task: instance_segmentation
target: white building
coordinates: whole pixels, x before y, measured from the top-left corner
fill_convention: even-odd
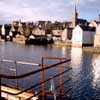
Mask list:
[[[81,26],[77,25],[73,30],[72,37],[72,46],[82,46],[80,47],[84,46],[88,46],[93,45],[94,41],[94,38],[95,28],[92,28],[88,26]]]
[[[100,24],[98,24],[96,28],[96,34],[94,36],[94,47],[100,47]]]
[[[5,27],[6,26],[2,25],[1,32],[1,33],[4,37],[5,33]]]

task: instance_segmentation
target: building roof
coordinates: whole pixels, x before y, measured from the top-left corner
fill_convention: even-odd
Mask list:
[[[88,21],[86,19],[82,19],[78,18],[77,21],[79,23],[86,23]]]
[[[11,25],[9,25],[5,24],[4,28],[5,26],[5,30],[10,30],[11,29]]]
[[[95,32],[96,28],[95,30],[95,27],[84,26],[80,26],[83,30],[84,31],[91,31]]]

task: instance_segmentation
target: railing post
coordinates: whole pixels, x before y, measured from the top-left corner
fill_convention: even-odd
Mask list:
[[[43,57],[42,58],[42,100],[45,100],[45,94],[44,83],[45,77],[44,70]]]
[[[15,60],[15,76],[17,76],[17,62]],[[16,78],[16,86],[18,89],[18,80]]]
[[[60,94],[59,98],[61,100],[62,100],[62,64],[60,64],[59,68],[60,76],[59,75],[60,80],[59,82],[60,88],[60,90],[59,93],[60,91],[59,96]],[[62,61],[61,58],[60,61]]]

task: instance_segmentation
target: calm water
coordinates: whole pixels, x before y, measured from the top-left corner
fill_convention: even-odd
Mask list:
[[[72,69],[68,74],[73,78],[66,84],[73,86],[73,89],[69,91],[68,92],[72,94],[73,98],[73,100],[100,100],[100,54],[95,54],[84,52],[83,52],[81,48],[69,48],[58,46],[38,46],[30,45],[32,46],[26,45],[15,44],[13,43],[8,42],[4,43],[0,43],[0,58],[3,59],[7,59],[16,61],[20,61],[33,62],[40,64],[41,62],[41,57],[44,56],[53,56],[70,58],[72,59],[70,63],[67,64],[72,67]],[[10,69],[14,69],[15,65],[15,64],[2,63],[2,61],[0,67],[0,72],[3,73],[13,75],[15,74],[14,70],[10,70]],[[35,82],[32,79],[32,77],[28,78],[26,83],[26,79],[24,79],[18,82],[19,86],[24,88],[24,87],[28,86],[32,83],[39,82],[37,81],[40,79],[40,75],[38,73],[35,77],[34,75]],[[38,69],[37,67],[29,66],[17,65],[17,74],[20,74],[28,72],[32,70],[34,70]],[[6,83],[14,83],[14,81],[9,82],[8,80],[2,80]],[[48,75],[52,74],[49,72],[48,72],[49,73]],[[55,72],[55,74],[57,70],[56,68]],[[57,83],[57,78],[56,81]],[[66,76],[65,78],[67,78]],[[52,73],[52,70],[51,71]],[[65,89],[66,91],[66,88]]]

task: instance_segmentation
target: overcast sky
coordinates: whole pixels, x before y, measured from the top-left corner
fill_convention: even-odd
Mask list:
[[[41,20],[62,21],[70,21],[71,19],[72,10],[74,9],[74,5],[76,4],[77,5],[78,15],[79,13],[79,18],[87,19],[88,21],[93,20],[97,20],[98,18],[99,13],[100,15],[100,0],[0,0],[0,23],[4,23],[11,22],[14,20],[18,20],[21,19],[23,21],[34,21]]]

